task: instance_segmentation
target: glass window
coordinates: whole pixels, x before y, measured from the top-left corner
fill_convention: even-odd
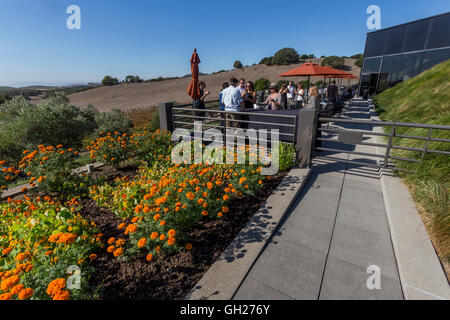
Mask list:
[[[405,40],[406,33],[407,27],[406,25],[402,26],[401,26],[390,29],[389,30],[387,38],[386,47],[384,53],[385,54],[393,54],[402,52],[404,40]]]
[[[424,49],[430,23],[431,20],[424,20],[418,22],[412,23],[408,25],[407,30],[406,40],[404,48],[404,52],[422,50]]]
[[[450,46],[450,14],[448,14],[443,16],[432,19],[431,24],[432,24],[427,46],[428,49],[433,48],[437,48]]]
[[[363,75],[361,78],[361,86],[364,87],[368,87],[370,83],[370,75]]]
[[[425,52],[424,55],[422,63],[420,72],[424,71],[434,66],[435,65],[450,59],[450,48],[447,49],[433,50]]]
[[[368,58],[364,60],[363,70],[362,72],[363,74],[372,73],[378,73],[379,71],[380,66],[382,57],[377,57],[379,58]]]
[[[387,31],[380,31],[367,34],[367,38],[365,52],[365,57],[368,57],[379,56],[383,55],[386,41],[387,33],[388,29]]]

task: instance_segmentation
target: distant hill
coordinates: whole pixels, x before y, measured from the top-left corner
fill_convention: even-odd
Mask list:
[[[133,109],[149,107],[158,105],[158,103],[168,101],[175,101],[181,103],[187,103],[191,102],[191,98],[187,95],[186,90],[190,80],[189,75],[181,78],[159,81],[151,81],[140,83],[124,84],[108,87],[101,87],[69,95],[71,102],[76,105],[84,107],[90,104],[101,110],[108,110],[114,107],[127,111]],[[217,99],[223,82],[228,81],[230,77],[242,78],[253,81],[263,77],[267,78],[271,81],[276,82],[282,79],[297,81],[306,79],[305,77],[281,78],[276,75],[303,64],[302,63],[285,66],[275,66],[257,65],[205,75],[201,75],[199,79],[205,81],[211,93],[207,100]],[[358,79],[350,81],[351,85],[357,83],[359,79],[360,68],[354,65],[356,59],[345,59],[347,72],[357,75]],[[321,81],[322,77],[311,78],[312,82]],[[322,59],[312,59],[312,62],[320,63]],[[343,84],[348,84],[350,80],[344,80]],[[200,72],[203,66],[200,63]]]
[[[16,88],[5,86],[0,86],[0,91],[7,91],[16,89]]]

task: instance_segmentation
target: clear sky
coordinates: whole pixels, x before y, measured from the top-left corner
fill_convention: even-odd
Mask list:
[[[100,82],[103,77],[108,74],[123,80],[127,74],[136,74],[146,79],[162,76],[180,76],[190,73],[189,59],[193,48],[197,47],[201,60],[200,71],[208,73],[222,69],[231,69],[234,61],[239,60],[245,65],[259,62],[263,57],[270,56],[283,47],[292,47],[300,53],[313,53],[317,56],[326,55],[352,55],[363,51],[366,33],[367,7],[374,4],[381,8],[381,23],[383,28],[450,11],[450,0],[363,0],[279,1],[227,1],[109,0],[0,0],[0,85],[61,84],[84,82]],[[67,7],[74,4],[81,8],[81,30],[70,30],[66,28]]]

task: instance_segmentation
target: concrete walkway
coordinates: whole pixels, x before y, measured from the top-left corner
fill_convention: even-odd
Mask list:
[[[292,209],[287,215],[278,231],[256,261],[234,296],[234,300],[279,299],[404,299],[394,253],[377,169],[334,161],[326,157],[330,157],[365,162],[375,162],[377,158],[339,153],[322,152],[315,160],[311,176],[307,184],[298,197]],[[353,105],[346,108],[343,116],[365,119],[370,119],[370,111],[366,105]],[[367,146],[353,146],[327,142],[325,147],[375,153],[374,148]],[[369,289],[367,283],[373,272],[367,273],[371,265],[380,271],[380,289]],[[363,126],[347,125],[346,129],[372,130]],[[332,139],[333,135],[323,136]]]

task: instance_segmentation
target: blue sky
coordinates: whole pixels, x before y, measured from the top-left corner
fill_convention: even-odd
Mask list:
[[[127,74],[136,74],[146,79],[162,76],[180,76],[190,72],[189,60],[193,47],[198,48],[201,60],[200,71],[207,73],[224,69],[230,69],[237,58],[245,65],[259,62],[263,57],[270,56],[283,47],[294,47],[300,54],[313,52],[316,56],[327,55],[352,55],[363,51],[366,33],[367,7],[373,4],[380,6],[382,28],[450,11],[450,2],[439,0],[358,0],[286,1],[278,2],[262,0],[256,1],[218,1],[90,0],[0,0],[0,26],[1,34],[0,57],[0,85],[61,84],[84,82],[98,82],[107,74],[123,79]],[[74,3],[81,8],[81,30],[67,30],[66,25],[67,15],[66,8]]]

